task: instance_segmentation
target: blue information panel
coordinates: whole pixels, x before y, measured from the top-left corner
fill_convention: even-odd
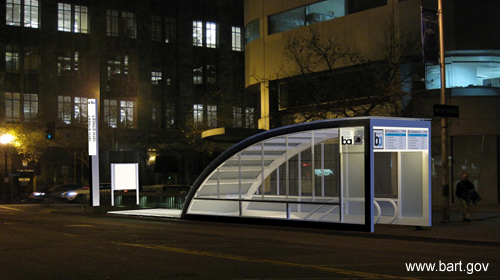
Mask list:
[[[408,130],[408,149],[411,150],[427,150],[428,144],[428,131],[426,130]]]
[[[388,150],[404,150],[406,149],[407,131],[404,129],[386,129],[385,132],[385,148]]]

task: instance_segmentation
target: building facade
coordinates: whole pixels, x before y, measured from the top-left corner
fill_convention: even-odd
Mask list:
[[[432,119],[432,203],[439,206],[443,201],[443,187],[441,181],[441,136],[440,117],[434,117],[433,104],[440,104],[440,76],[439,65],[423,59],[421,32],[423,9],[437,11],[437,1],[415,0],[326,0],[281,1],[245,0],[245,86],[261,98],[259,128],[266,129],[318,119],[366,115],[415,117]],[[459,118],[448,118],[450,185],[448,190],[451,203],[458,203],[452,192],[462,173],[467,172],[483,197],[483,203],[500,203],[499,180],[499,100],[500,89],[498,84],[500,56],[499,28],[494,19],[500,17],[500,3],[492,1],[443,0],[444,36],[447,104],[459,106]]]
[[[36,124],[43,131],[50,122],[55,124],[55,139],[48,142],[50,152],[40,157],[38,177],[39,185],[68,182],[86,182],[88,175],[86,141],[88,99],[95,98],[99,101],[101,180],[109,180],[109,164],[115,162],[140,162],[141,185],[156,184],[190,184],[217,148],[203,146],[196,135],[199,130],[221,126],[248,128],[255,127],[255,104],[245,94],[243,74],[244,53],[243,42],[243,3],[239,1],[174,1],[152,0],[143,1],[45,0],[5,0],[0,8],[1,19],[0,66],[0,122],[5,126]],[[4,176],[16,173],[16,168],[6,163]]]

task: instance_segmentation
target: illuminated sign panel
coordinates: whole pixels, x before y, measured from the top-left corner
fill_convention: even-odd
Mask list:
[[[88,140],[89,152],[89,156],[96,156],[98,147],[97,146],[97,103],[96,99],[88,99]]]

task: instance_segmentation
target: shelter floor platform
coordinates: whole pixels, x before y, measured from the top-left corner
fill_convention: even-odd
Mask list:
[[[108,211],[107,214],[126,215],[133,216],[154,217],[176,218],[180,218],[181,216],[182,210],[168,209],[156,208],[158,209],[140,209],[130,210],[112,211]]]

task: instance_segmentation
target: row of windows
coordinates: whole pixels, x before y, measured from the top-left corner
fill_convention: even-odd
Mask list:
[[[193,120],[194,124],[206,124],[210,128],[214,128],[218,127],[217,105],[193,104]],[[237,107],[233,107],[233,127],[255,128],[254,115],[254,108],[249,107],[247,108]]]
[[[10,26],[20,26],[30,28],[40,28],[39,5],[39,0],[6,0],[6,24]],[[90,33],[88,16],[89,12],[88,7],[84,6],[62,3],[58,3],[58,31],[87,34]],[[132,12],[112,10],[106,10],[106,32],[107,36],[114,37],[122,36],[127,38],[136,39],[138,34],[136,15]],[[207,22],[196,20],[193,23],[193,46],[212,48],[217,48],[218,44],[218,25],[214,22]],[[158,41],[168,43],[176,42],[176,21],[174,18],[157,16],[153,15],[151,18],[151,40]],[[242,51],[242,39],[240,27],[232,27],[232,50],[237,51]]]
[[[8,44],[6,55],[6,71],[9,73],[16,73],[23,72],[27,73],[39,71],[39,61],[38,48],[32,47],[24,46],[24,51],[20,51],[17,47]],[[63,51],[57,58],[57,70],[59,76],[69,72],[79,72],[82,68],[86,69],[85,63],[81,64],[81,59],[82,53],[78,52],[73,52]],[[208,65],[196,65],[193,69],[193,84],[197,85],[212,84],[217,83],[217,69],[216,65],[210,64]],[[130,71],[130,60],[128,54],[111,58],[106,61],[106,67],[108,80],[118,75],[129,75]],[[151,71],[151,83],[158,86],[163,80],[161,69]],[[171,78],[165,78],[165,85],[171,85]],[[21,66],[21,55],[24,62]]]
[[[30,122],[37,118],[39,110],[38,94],[25,93],[25,94],[5,92],[6,122]],[[105,125],[114,128],[121,127],[130,128],[134,128],[136,123],[136,102],[131,100],[103,99],[103,120]],[[88,121],[88,97],[58,96],[58,104],[57,109],[59,122],[66,125],[77,124],[86,125]],[[218,109],[217,105],[193,104],[193,122],[196,124],[205,124],[212,128],[218,127]],[[155,102],[151,108],[151,120],[157,127],[161,126],[163,115],[165,119],[165,126],[169,128],[173,128],[175,124],[175,114],[176,112],[174,103],[168,103],[164,106],[159,102]],[[238,127],[255,128],[254,115],[254,108],[233,107],[233,126]]]
[[[37,118],[39,110],[39,104],[38,95],[28,93],[22,94],[18,93],[6,92],[5,96],[6,122],[12,123],[21,122],[31,122]],[[107,126],[115,128],[119,126],[124,127],[131,128],[135,127],[135,101],[125,100],[104,99],[104,103],[103,118],[104,122]],[[86,125],[88,121],[88,104],[88,97],[58,96],[58,119],[60,123],[69,125],[72,124],[79,124]]]
[[[268,35],[282,32],[296,28],[344,16],[350,14],[386,5],[388,0],[327,0],[303,6],[276,14],[268,16]],[[260,37],[260,31],[259,20],[256,20],[249,23],[245,28],[245,44]]]

